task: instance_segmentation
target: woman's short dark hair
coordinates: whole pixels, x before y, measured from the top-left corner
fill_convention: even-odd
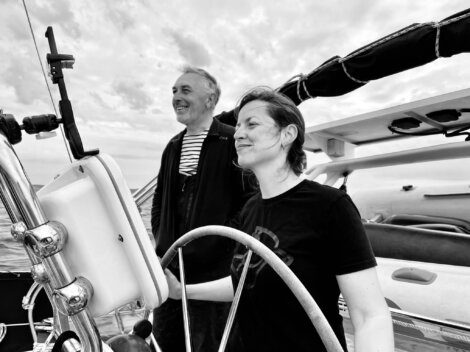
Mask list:
[[[296,175],[300,175],[306,167],[306,156],[303,149],[305,129],[305,123],[302,114],[295,104],[286,96],[267,87],[257,87],[247,92],[241,99],[235,110],[235,115],[238,120],[238,114],[242,107],[252,101],[262,101],[267,103],[267,111],[269,115],[279,127],[283,128],[291,124],[296,126],[298,133],[296,138],[290,147],[287,157],[287,161]]]

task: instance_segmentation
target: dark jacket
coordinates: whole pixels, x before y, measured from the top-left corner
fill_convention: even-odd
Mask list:
[[[233,138],[234,128],[224,124],[214,119],[207,136],[203,143],[200,154],[197,173],[194,177],[195,187],[192,204],[188,210],[188,221],[187,228],[192,229],[207,225],[224,225],[240,210],[252,191],[242,174],[242,170],[234,164],[237,159]],[[171,139],[163,152],[156,191],[154,195],[151,216],[152,233],[155,237],[157,255],[162,256],[179,236],[176,220],[176,209],[179,192],[179,166],[184,130]],[[228,275],[235,242],[231,240],[217,236],[208,236],[192,242],[183,248],[186,275],[188,283],[212,280]],[[177,257],[169,267],[177,275]]]

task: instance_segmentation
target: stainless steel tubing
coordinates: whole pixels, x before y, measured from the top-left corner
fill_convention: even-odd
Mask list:
[[[188,305],[186,289],[186,283],[183,257],[182,248],[178,248],[180,281],[181,283],[182,302],[183,318],[184,328],[185,342],[186,352],[191,352],[192,349],[190,333],[190,323]]]
[[[244,284],[249,267],[253,251],[248,250],[245,262],[243,268],[242,273],[239,280],[232,304],[230,308],[229,315],[227,321],[218,351],[219,352],[224,352],[227,344],[231,329],[232,328],[236,313],[243,289]]]
[[[70,270],[63,257],[62,253],[58,253],[50,257],[43,259],[43,264],[48,274],[51,286],[55,289],[61,288],[67,285],[72,282],[75,278],[70,272]]]
[[[76,332],[80,340],[82,347],[82,352],[102,352],[102,345],[99,332],[93,318],[90,314],[88,309],[86,309],[72,316],[71,319],[75,328],[76,328]]]
[[[54,320],[53,319],[54,330],[59,334],[70,329],[69,321],[67,316],[61,313],[65,309],[59,309],[54,305],[52,305],[53,310],[53,314]],[[53,291],[47,270],[45,270],[45,275],[47,276],[47,280],[44,281],[44,276],[36,281],[41,282],[50,302],[52,302]],[[32,268],[36,266],[41,266],[45,269],[45,267],[39,259],[34,253],[32,249],[23,242],[23,245],[31,262],[33,264]],[[36,273],[32,273],[33,278],[36,282],[35,274]]]
[[[151,197],[154,193],[155,188],[157,183],[157,176],[154,177],[154,178],[150,180],[147,184],[133,193],[133,197],[136,204],[139,207]]]
[[[43,211],[35,191],[31,184],[17,155],[6,137],[0,131],[0,196],[9,215],[13,223],[17,223],[22,220],[28,230],[33,230],[49,222]],[[84,348],[84,352],[102,352],[102,346],[99,333],[90,314],[85,310],[71,317],[71,318],[81,342]],[[71,283],[72,276],[60,252],[43,261],[49,276],[50,284],[45,285],[49,294],[52,289],[63,287]],[[31,251],[27,250],[33,264],[37,264],[40,262]],[[29,244],[26,245],[32,249]]]
[[[33,338],[33,342],[36,343],[37,341],[37,335],[34,324],[33,315],[33,311],[35,303],[36,298],[42,287],[39,283],[35,282],[30,288],[27,293],[23,298],[22,303],[22,308],[28,311],[28,321],[30,328],[31,334]]]
[[[187,233],[178,239],[165,254],[161,262],[162,267],[166,268],[172,259],[176,254],[179,248],[198,238],[210,235],[216,235],[230,238],[244,245],[265,260],[282,279],[293,293],[307,314],[312,323],[316,329],[325,347],[328,352],[344,352],[331,327],[318,306],[305,287],[286,264],[274,253],[267,247],[251,236],[245,233],[235,229],[222,226],[212,225],[198,228]]]
[[[23,227],[24,230],[35,228],[47,222],[34,189],[31,184],[25,172],[23,167],[10,143],[4,135],[0,132],[0,196],[13,224],[12,229],[13,231],[17,226],[19,233]],[[61,315],[54,307],[54,324],[59,332],[69,328],[68,320]],[[24,245],[27,254],[32,264],[40,264],[41,260],[35,256],[30,246]],[[52,289],[50,284],[45,284],[44,288],[50,300],[52,299]]]
[[[29,230],[47,222],[47,220],[43,212],[35,192],[13,148],[4,135],[0,132],[0,192],[6,208],[13,222],[23,221]]]

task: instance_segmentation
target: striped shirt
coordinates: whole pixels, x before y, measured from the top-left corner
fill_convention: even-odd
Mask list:
[[[204,139],[205,139],[208,133],[208,129],[200,133],[191,135],[185,134],[183,138],[181,153],[180,163],[179,168],[179,173],[184,175],[191,176],[195,175],[197,173],[197,169],[200,153]]]

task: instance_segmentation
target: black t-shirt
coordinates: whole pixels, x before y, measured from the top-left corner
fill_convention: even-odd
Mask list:
[[[236,227],[261,241],[277,254],[291,269],[305,286],[319,306],[329,322],[346,351],[346,346],[341,317],[338,310],[339,287],[335,276],[374,267],[376,262],[369,242],[364,231],[358,211],[347,194],[339,190],[304,179],[302,182],[281,195],[268,199],[262,199],[259,193],[247,202],[240,215]],[[258,255],[253,255],[245,283],[237,313],[238,323],[245,351],[325,351],[321,341],[308,317],[295,297],[284,283],[270,267]],[[246,250],[245,246],[239,246],[232,263],[232,279],[236,288],[243,266]]]

